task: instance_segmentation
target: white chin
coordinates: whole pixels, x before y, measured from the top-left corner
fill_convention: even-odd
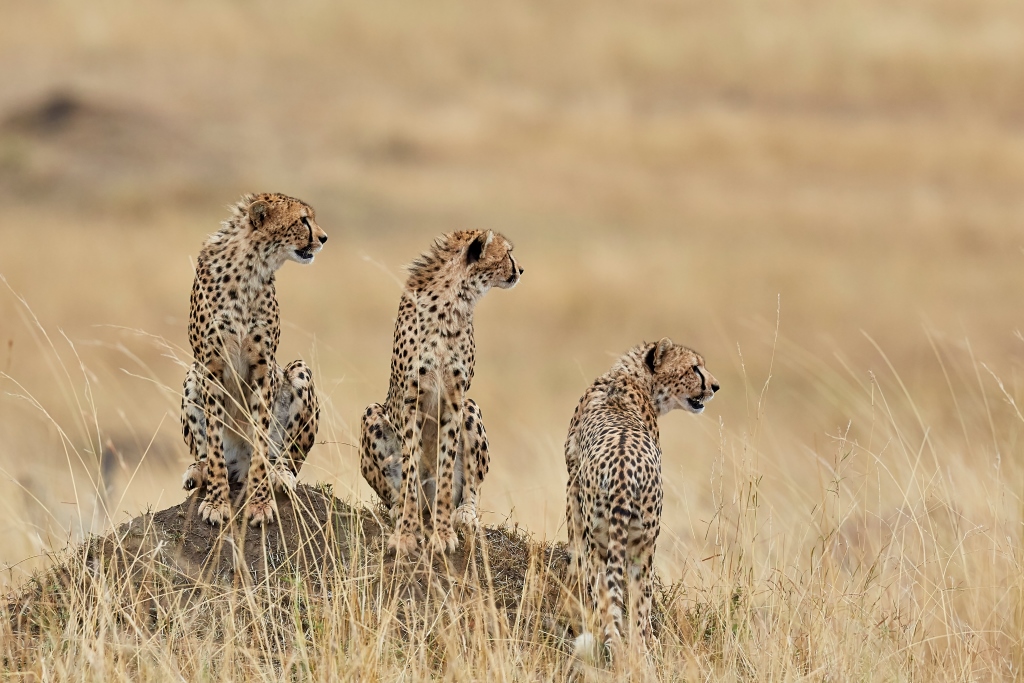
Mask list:
[[[702,404],[696,407],[687,400],[683,400],[678,402],[679,406],[688,412],[696,414],[700,414],[704,412],[705,406]]]
[[[293,252],[291,259],[300,264],[305,265],[311,264],[314,260],[315,256],[303,257]]]

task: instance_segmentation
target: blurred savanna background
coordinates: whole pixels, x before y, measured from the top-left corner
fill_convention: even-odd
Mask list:
[[[177,426],[193,261],[203,241],[244,191],[280,191],[308,200],[331,239],[311,267],[286,264],[277,277],[284,329],[278,359],[303,358],[314,367],[325,418],[301,479],[328,482],[346,500],[371,502],[358,470],[358,419],[366,404],[385,398],[402,267],[446,230],[488,227],[508,235],[526,272],[517,288],[490,293],[477,308],[478,370],[471,393],[484,411],[494,458],[483,491],[484,522],[517,524],[541,540],[563,540],[565,430],[580,393],[633,343],[669,336],[702,352],[723,389],[701,417],[676,412],[662,419],[666,504],[658,563],[663,581],[682,585],[694,606],[710,595],[786,607],[790,622],[751,626],[747,665],[714,669],[724,676],[765,673],[758,656],[804,662],[811,677],[1012,679],[1021,675],[1022,589],[1024,342],[1020,333],[1024,266],[1024,6],[1010,0],[541,2],[205,2],[4,0],[0,5],[0,552],[4,584],[15,588],[54,551],[140,513],[177,503],[188,455]]]

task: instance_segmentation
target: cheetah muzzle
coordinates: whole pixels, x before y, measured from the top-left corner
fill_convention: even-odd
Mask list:
[[[321,230],[318,236],[314,236],[313,222],[307,217],[302,217],[301,222],[304,227],[309,230],[308,240],[308,244],[302,248],[293,249],[293,254],[292,259],[304,265],[312,264],[315,256],[326,242],[328,238]]]

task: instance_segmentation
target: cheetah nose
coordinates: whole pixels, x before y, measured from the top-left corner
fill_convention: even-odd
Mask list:
[[[711,386],[712,391],[716,393],[720,390],[720,385],[717,383],[712,383]]]
[[[325,244],[329,237],[325,234],[318,237],[319,240],[321,244]]]
[[[520,267],[518,270],[520,275],[522,275],[524,273],[524,269]]]

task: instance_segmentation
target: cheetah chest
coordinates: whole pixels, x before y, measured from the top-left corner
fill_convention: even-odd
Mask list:
[[[437,415],[440,397],[453,391],[464,392],[468,390],[473,371],[473,340],[463,333],[446,334],[439,331],[422,335],[416,344],[419,348],[418,357],[413,360],[407,380],[417,388],[421,399],[420,409],[428,415]]]

